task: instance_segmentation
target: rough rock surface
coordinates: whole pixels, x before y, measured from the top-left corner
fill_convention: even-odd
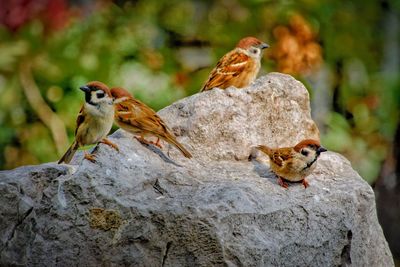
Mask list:
[[[286,75],[273,73],[259,79],[247,89],[214,90],[186,98],[159,112],[195,157],[191,161],[183,157],[172,147],[165,145],[163,150],[140,144],[127,133],[119,130],[111,138],[121,149],[120,153],[102,144],[96,148],[97,164],[76,157],[74,166],[50,163],[0,172],[0,266],[269,266],[393,266],[393,260],[377,219],[373,191],[352,168],[348,161],[336,153],[326,152],[320,157],[316,170],[308,179],[310,187],[305,190],[301,184],[290,184],[288,191],[278,186],[264,159],[247,160],[253,145],[266,144],[273,146],[292,145],[306,137],[317,138],[319,133],[310,116],[308,93],[301,83]]]

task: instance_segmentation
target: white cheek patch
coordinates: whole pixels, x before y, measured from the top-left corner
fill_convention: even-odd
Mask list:
[[[98,100],[97,96],[97,93],[94,91],[92,91],[91,94],[91,102],[96,103],[98,103],[99,98]]]
[[[111,101],[112,103],[112,99],[102,90],[95,90],[97,91],[92,91],[91,96],[91,101],[94,103],[106,102],[110,102]],[[100,98],[96,95],[99,94],[104,94],[104,96]]]

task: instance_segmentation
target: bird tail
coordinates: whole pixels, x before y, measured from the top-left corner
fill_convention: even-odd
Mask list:
[[[263,145],[258,145],[260,146],[256,146],[256,148],[264,153],[269,156],[270,155],[272,154],[272,149],[268,147]]]
[[[58,162],[58,164],[64,163],[68,164],[72,159],[75,153],[79,147],[78,143],[75,140],[66,152]]]
[[[171,135],[166,136],[160,137],[171,143],[178,149],[179,149],[186,158],[192,158],[192,156],[190,152],[186,149],[185,150],[184,146],[177,141],[176,138]]]

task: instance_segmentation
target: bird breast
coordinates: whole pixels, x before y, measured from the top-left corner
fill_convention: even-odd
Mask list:
[[[106,105],[108,106],[103,106],[101,110],[95,110],[95,107],[89,107],[89,109],[86,109],[86,113],[84,121],[78,129],[76,137],[77,141],[82,145],[87,145],[94,144],[105,138],[110,131],[112,127],[114,118],[114,109],[112,105]]]

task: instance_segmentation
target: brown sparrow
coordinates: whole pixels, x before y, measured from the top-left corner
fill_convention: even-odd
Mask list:
[[[112,88],[111,93],[114,98],[115,114],[115,121],[118,126],[131,133],[140,135],[138,141],[148,144],[153,143],[144,139],[144,136],[149,135],[154,136],[158,138],[155,144],[160,147],[159,140],[160,138],[173,145],[180,150],[185,157],[189,158],[193,157],[176,139],[175,137],[167,126],[154,110],[133,97],[129,92],[122,88]]]
[[[245,87],[255,80],[261,66],[262,50],[270,46],[254,37],[247,37],[240,40],[235,49],[224,55],[219,61],[216,66],[211,72],[201,91],[205,91],[210,90],[216,87],[223,89],[233,86],[237,88],[241,88]]]
[[[305,188],[308,188],[308,182],[304,179],[316,168],[316,162],[321,153],[327,151],[325,148],[320,145],[319,141],[310,139],[307,139],[302,141],[293,147],[277,148],[276,149],[261,145],[257,146],[258,149],[268,155],[270,159],[270,165],[272,170],[278,177],[278,184],[287,189],[288,185],[284,180],[295,182],[301,181]]]
[[[73,157],[78,148],[87,145],[95,144],[99,142],[109,145],[119,151],[118,146],[106,139],[107,135],[112,128],[114,115],[113,99],[109,89],[105,84],[97,81],[93,81],[84,86],[79,87],[85,94],[85,102],[81,109],[77,119],[77,126],[75,132],[75,140],[64,155],[57,163],[69,163]],[[85,153],[85,158],[93,162],[95,161],[95,155]]]

